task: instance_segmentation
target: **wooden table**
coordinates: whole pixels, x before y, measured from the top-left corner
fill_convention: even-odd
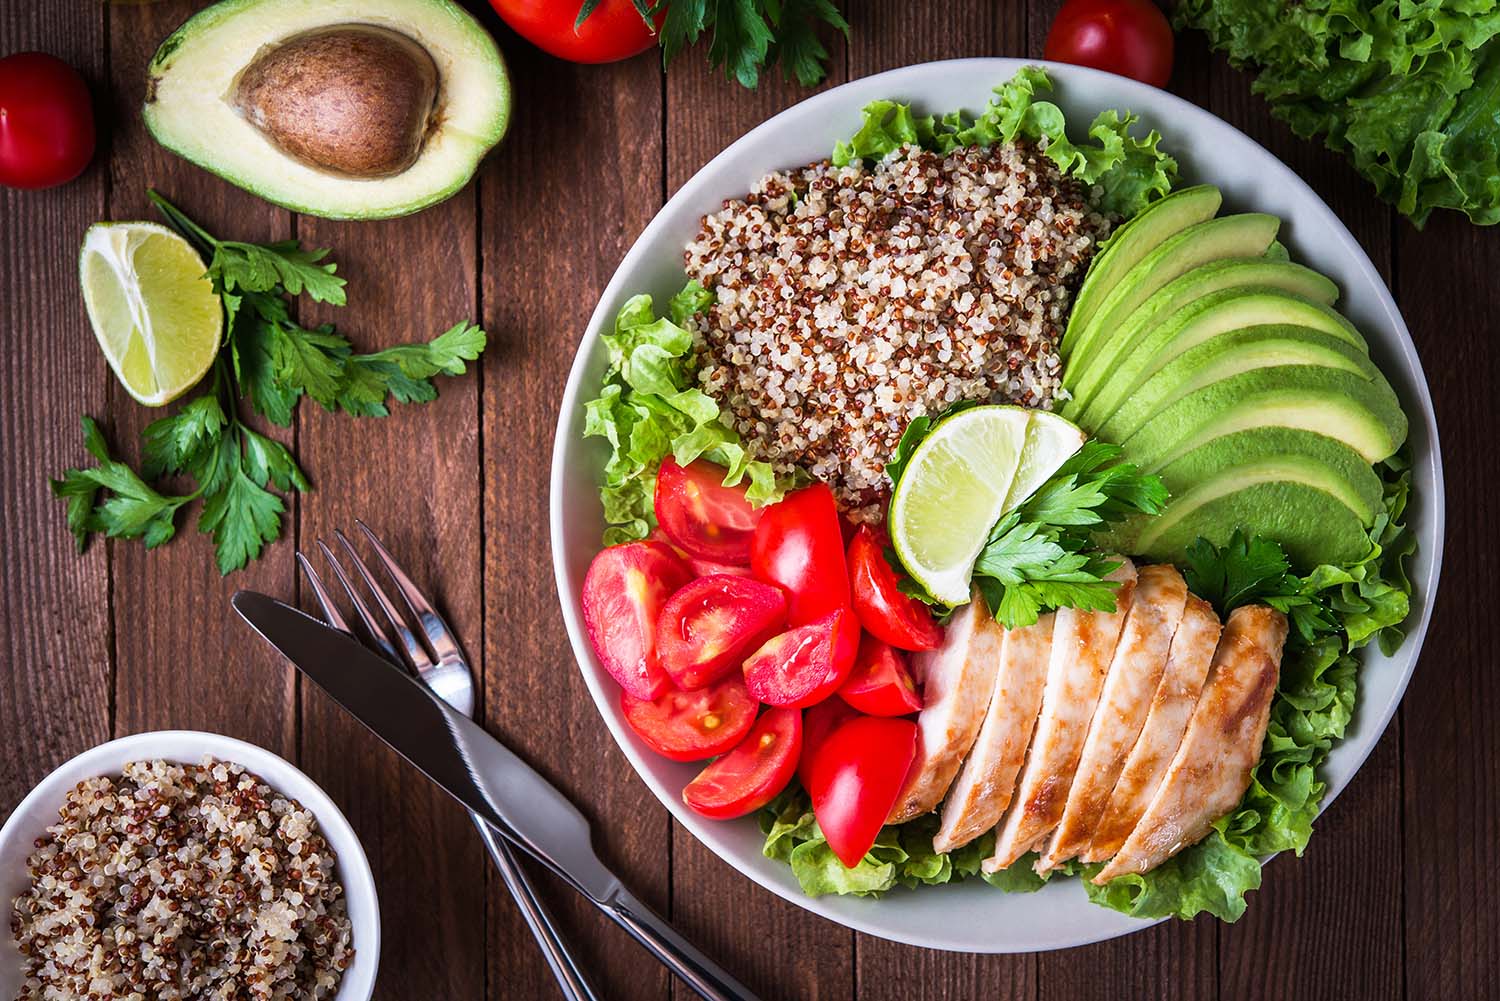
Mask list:
[[[432,584],[483,672],[483,721],[573,796],[596,823],[602,853],[652,903],[767,998],[1475,998],[1500,996],[1500,693],[1493,625],[1500,606],[1495,317],[1500,311],[1500,234],[1443,214],[1419,232],[1382,204],[1340,158],[1292,136],[1198,35],[1182,37],[1173,89],[1248,132],[1309,180],[1352,229],[1395,293],[1426,363],[1443,435],[1450,490],[1446,575],[1425,653],[1400,714],[1352,785],[1321,823],[1305,859],[1277,858],[1238,925],[1200,919],[1069,952],[1000,958],[952,955],[893,945],[818,919],[733,873],[670,820],[608,737],[573,663],[558,612],[546,535],[547,477],[558,396],[590,310],[620,257],[665,199],[728,142],[808,92],[770,79],[752,94],[717,77],[693,51],[664,75],[652,55],[601,68],[570,65],[541,55],[483,12],[509,58],[517,100],[510,134],[473,184],[447,203],[408,219],[349,224],[292,216],[162,151],[140,126],[144,67],[157,42],[199,5],[185,0],[113,7],[94,0],[15,0],[0,6],[0,53],[37,47],[77,65],[94,85],[102,129],[100,154],[81,180],[40,194],[0,190],[0,490],[2,813],[59,761],[113,736],[160,728],[201,728],[246,738],[300,763],[350,815],[377,872],[385,931],[379,997],[396,1000],[555,997],[549,975],[462,812],[321,695],[302,684],[228,612],[227,596],[244,586],[305,600],[292,552],[362,517],[374,523],[418,579]],[[352,301],[343,311],[302,305],[303,322],[335,318],[362,348],[432,335],[462,317],[480,317],[492,338],[478,375],[444,382],[438,402],[361,422],[304,406],[289,436],[317,488],[296,500],[283,538],[249,569],[221,580],[206,540],[186,525],[177,541],[149,554],[138,543],[97,544],[78,555],[45,479],[84,459],[77,418],[92,413],[128,455],[151,416],[121,391],[93,343],[78,291],[75,260],[83,229],[96,220],[150,218],[145,187],[157,186],[215,233],[246,239],[294,238],[334,249]],[[849,1],[853,41],[833,47],[831,84],[912,63],[959,56],[1040,54],[1054,0]],[[688,993],[619,931],[548,879],[542,885],[609,997],[660,998]]]

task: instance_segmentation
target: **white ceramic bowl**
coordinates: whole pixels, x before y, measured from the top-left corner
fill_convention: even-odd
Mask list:
[[[102,775],[118,776],[128,761],[157,759],[195,765],[207,754],[217,759],[239,763],[281,793],[296,800],[313,813],[324,836],[337,855],[336,875],[344,888],[356,952],[354,962],[345,973],[333,1001],[367,1001],[373,993],[380,951],[380,919],[374,880],[369,863],[351,826],[332,800],[305,773],[272,752],[243,741],[211,733],[192,731],[155,731],[115,739],[84,752],[59,766],[39,783],[17,807],[0,830],[0,899],[5,917],[0,938],[0,997],[15,997],[22,980],[22,957],[9,930],[10,901],[27,887],[26,861],[37,838],[53,823],[69,791],[81,780]]]
[[[552,549],[562,608],[578,662],[602,715],[628,759],[654,793],[685,827],[732,867],[781,896],[841,924],[881,937],[928,947],[973,952],[1021,952],[1078,945],[1136,931],[1149,924],[1091,904],[1076,880],[1058,880],[1032,896],[1005,894],[979,881],[891,893],[881,899],[803,896],[787,866],[761,856],[762,837],[754,821],[716,822],[699,817],[683,806],[679,794],[698,766],[673,763],[650,752],[628,729],[618,709],[617,687],[595,659],[582,624],[579,599],[583,575],[599,547],[603,522],[597,491],[606,451],[601,439],[583,439],[583,402],[596,394],[607,359],[599,338],[627,297],[643,291],[664,300],[684,283],[680,257],[702,214],[717,209],[724,198],[739,197],[764,173],[821,159],[858,127],[861,106],[880,97],[912,102],[923,112],[983,107],[992,88],[1032,60],[974,59],[922,64],[858,80],[813,97],[763,123],[712,160],[675,194],[637,240],[608,285],[584,335],[562,399],[551,477]],[[1420,543],[1410,568],[1416,591],[1407,641],[1393,658],[1366,649],[1356,718],[1323,770],[1331,803],[1367,757],[1393,714],[1412,672],[1427,628],[1441,562],[1444,502],[1441,461],[1430,395],[1414,346],[1387,288],[1346,227],[1296,174],[1252,140],[1217,117],[1164,91],[1098,71],[1044,62],[1057,88],[1052,98],[1067,114],[1071,130],[1080,135],[1100,109],[1129,109],[1163,134],[1163,146],[1179,160],[1185,182],[1211,182],[1224,190],[1227,210],[1272,212],[1284,221],[1281,236],[1296,258],[1335,279],[1343,292],[1339,307],[1367,335],[1372,355],[1397,390],[1411,419],[1415,496],[1409,517]]]

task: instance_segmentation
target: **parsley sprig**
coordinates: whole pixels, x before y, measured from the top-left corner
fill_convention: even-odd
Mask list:
[[[796,78],[803,86],[814,86],[826,77],[828,52],[817,34],[823,24],[847,35],[850,27],[833,0],[631,0],[637,12],[658,36],[665,66],[683,49],[696,43],[705,34],[710,37],[709,59],[712,66],[722,67],[727,77],[752,90],[757,86],[761,70],[780,61],[786,79]],[[583,0],[574,26],[581,26],[595,11],[601,0]]]
[[[243,567],[280,535],[285,493],[310,490],[310,481],[286,445],[250,427],[242,417],[240,400],[275,426],[289,427],[301,397],[307,396],[326,409],[356,416],[386,417],[390,398],[408,404],[436,398],[435,375],[461,375],[485,348],[485,332],[477,326],[463,321],[428,342],[401,345],[362,355],[329,324],[307,329],[292,319],[288,297],[305,294],[317,302],[345,305],[345,283],[324,250],[304,250],[296,240],[262,244],[218,240],[153,191],[149,197],[171,224],[211,259],[207,273],[224,306],[226,336],[206,391],[186,402],[176,413],[152,422],[143,432],[141,472],[113,456],[96,421],[83,417],[85,448],[98,464],[65,471],[50,487],[67,504],[67,523],[82,550],[92,535],[141,539],[149,549],[173,538],[179,509],[201,499],[198,528],[213,537],[218,568],[225,574]],[[166,476],[189,480],[195,487],[183,494],[164,493],[153,484]]]

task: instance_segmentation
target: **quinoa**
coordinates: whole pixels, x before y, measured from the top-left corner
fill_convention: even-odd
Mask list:
[[[355,954],[342,888],[334,874],[336,859],[310,812],[237,764],[207,759],[200,765],[180,765],[157,760],[128,763],[119,777],[97,777],[78,783],[28,860],[31,887],[12,902],[11,928],[27,966],[18,1001],[119,998],[133,1001],[311,999],[331,998]]]
[[[874,165],[832,166],[828,161],[765,176],[743,200],[726,201],[721,211],[706,216],[684,255],[687,274],[714,293],[714,303],[691,321],[699,382],[718,402],[752,453],[785,475],[799,468],[830,485],[842,507],[857,521],[876,520],[891,486],[883,470],[909,421],[965,399],[1049,408],[1060,391],[1061,363],[1057,349],[1072,294],[1110,222],[1090,206],[1087,190],[1063,175],[1035,144],[960,148],[945,156],[905,146]]]

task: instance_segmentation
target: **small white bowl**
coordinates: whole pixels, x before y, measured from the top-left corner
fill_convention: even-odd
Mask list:
[[[380,918],[374,879],[362,846],[346,818],[328,796],[307,775],[282,758],[258,746],[222,735],[193,731],[156,731],[119,738],[85,751],[52,771],[21,802],[0,829],[0,936],[0,997],[16,997],[22,980],[23,959],[9,930],[10,902],[28,887],[26,861],[47,826],[56,822],[61,805],[78,782],[96,776],[119,776],[127,762],[158,759],[184,764],[198,764],[205,756],[242,765],[277,791],[299,802],[315,816],[319,829],[337,855],[336,876],[344,888],[356,957],[343,977],[333,1001],[367,1001],[373,993],[380,951]]]

